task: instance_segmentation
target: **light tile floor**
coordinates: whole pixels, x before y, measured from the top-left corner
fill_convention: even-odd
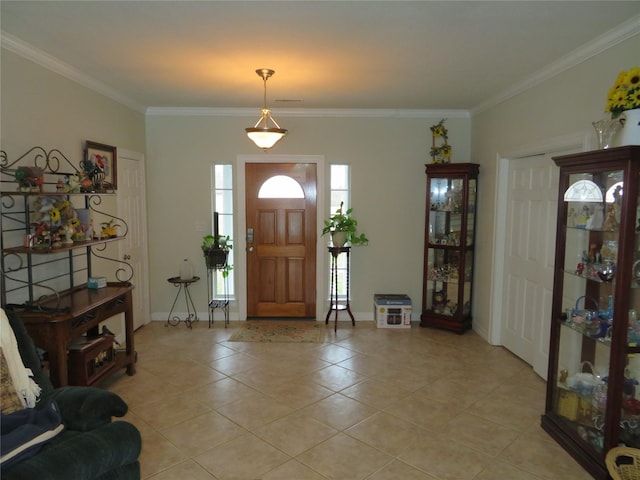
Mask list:
[[[540,416],[544,409],[545,383],[526,364],[503,348],[491,346],[471,331],[463,335],[415,326],[409,330],[376,329],[374,322],[340,323],[337,334],[328,327],[323,344],[291,344],[239,343],[226,341],[241,322],[232,322],[227,330],[219,321],[210,330],[202,320],[189,331],[183,323],[174,328],[155,321],[136,332],[137,374],[131,378],[123,373],[113,376],[105,387],[123,396],[131,409],[125,418],[139,427],[144,441],[141,457],[142,478],[157,480],[327,480],[486,480],[587,479],[592,478],[540,428]]]

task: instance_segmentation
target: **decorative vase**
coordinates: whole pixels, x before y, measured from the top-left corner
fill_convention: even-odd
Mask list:
[[[597,140],[599,149],[606,149],[612,146],[612,140],[614,136],[622,126],[623,124],[620,118],[613,119],[606,118],[591,123],[596,131]]]
[[[189,280],[193,279],[194,275],[193,265],[191,263],[188,259],[185,259],[181,262],[180,267],[180,279],[183,280]]]
[[[332,232],[331,235],[332,243],[334,247],[342,247],[345,245],[346,241],[346,232],[342,231],[335,231],[337,232]]]
[[[623,112],[624,117],[623,128],[618,136],[617,143],[619,146],[628,145],[640,145],[640,107],[635,109],[629,110]]]

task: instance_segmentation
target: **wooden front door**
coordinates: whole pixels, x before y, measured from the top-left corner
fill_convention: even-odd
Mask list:
[[[317,232],[316,227],[316,189],[317,173],[315,164],[271,163],[247,163],[245,168],[247,240],[247,314],[248,318],[265,317],[287,317],[314,318],[316,311],[315,301],[316,293],[315,277]]]

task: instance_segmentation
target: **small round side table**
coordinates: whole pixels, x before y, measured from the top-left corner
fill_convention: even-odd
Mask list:
[[[166,325],[177,326],[182,321],[184,321],[188,328],[192,329],[192,323],[199,320],[197,314],[197,312],[189,291],[189,286],[194,283],[195,283],[201,279],[196,276],[190,279],[182,279],[178,276],[167,279],[168,282],[173,284],[178,290],[169,314]],[[182,319],[177,315],[173,315],[173,311],[182,291],[184,295],[187,312],[187,318]]]

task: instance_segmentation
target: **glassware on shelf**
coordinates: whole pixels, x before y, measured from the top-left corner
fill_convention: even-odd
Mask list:
[[[597,140],[599,149],[606,149],[611,146],[613,137],[622,126],[622,123],[619,118],[615,119],[605,118],[600,120],[592,122],[592,124],[596,132]]]

